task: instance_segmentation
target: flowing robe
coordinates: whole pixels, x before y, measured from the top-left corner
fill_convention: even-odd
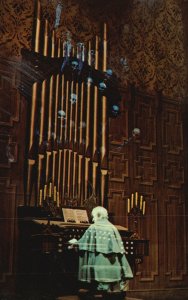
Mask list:
[[[106,219],[101,220],[96,222],[89,227],[84,234],[78,241],[79,251],[79,269],[78,280],[90,283],[95,282],[100,283],[100,289],[109,289],[109,284],[115,283],[115,284],[119,283],[120,287],[119,289],[122,290],[123,283],[125,283],[127,279],[133,278],[133,274],[125,255],[125,251],[122,239],[116,227]]]

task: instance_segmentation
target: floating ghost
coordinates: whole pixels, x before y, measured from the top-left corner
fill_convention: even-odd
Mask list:
[[[122,58],[121,57],[120,62],[125,70],[128,71],[129,71],[129,67],[128,62],[126,58]]]
[[[107,87],[105,83],[104,82],[100,82],[99,85],[99,89],[100,91],[104,91]]]
[[[112,105],[111,112],[111,116],[113,117],[117,117],[120,113],[120,108],[117,104],[113,104],[115,105]]]
[[[77,95],[73,93],[72,92],[70,100],[72,104],[75,104],[77,100]]]
[[[106,72],[107,77],[111,77],[113,73],[112,69],[107,69]]]
[[[77,60],[73,60],[71,63],[72,70],[74,70],[74,71],[78,69],[79,65],[79,64]]]
[[[62,118],[65,119],[66,118],[66,114],[65,111],[61,110],[59,110],[58,113],[58,118]]]
[[[60,25],[60,21],[62,10],[62,4],[60,3],[58,3],[56,7],[56,12],[55,21],[54,28],[56,28]]]
[[[88,83],[92,84],[93,82],[93,81],[92,77],[87,77],[87,83],[90,84]]]

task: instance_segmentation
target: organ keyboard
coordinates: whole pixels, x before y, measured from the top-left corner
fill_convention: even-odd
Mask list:
[[[23,235],[22,239],[22,243],[26,244],[26,241],[30,240],[30,246],[31,250],[35,251],[39,251],[42,253],[62,253],[66,249],[68,245],[68,241],[73,238],[79,239],[83,234],[90,224],[85,223],[77,224],[69,222],[65,222],[61,219],[57,220],[46,216],[46,218],[37,216],[38,217],[32,216],[31,210],[35,212],[39,211],[39,208],[28,208],[20,207],[20,212],[17,214],[21,217],[19,220],[21,237]],[[118,230],[119,231],[123,241],[127,257],[133,267],[135,261],[142,262],[144,257],[149,255],[149,241],[146,239],[135,239],[133,233],[125,227],[119,225],[115,225]],[[30,212],[30,216],[28,216],[28,212]],[[27,238],[24,238],[26,234]],[[37,215],[37,213],[33,214]]]

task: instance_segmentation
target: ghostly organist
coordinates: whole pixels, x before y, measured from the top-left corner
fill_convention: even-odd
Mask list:
[[[113,292],[115,293],[120,292],[122,296],[127,289],[127,280],[133,278],[133,274],[125,255],[125,251],[122,239],[116,227],[112,223],[108,221],[108,212],[104,207],[98,206],[92,210],[92,215],[94,223],[86,230],[84,234],[79,240],[73,239],[68,242],[72,245],[68,248],[79,247],[79,266],[78,279],[87,287],[90,292]]]

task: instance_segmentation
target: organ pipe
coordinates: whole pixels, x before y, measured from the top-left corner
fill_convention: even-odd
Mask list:
[[[32,198],[32,186],[36,184],[37,188],[37,205],[43,205],[43,202],[49,194],[49,190],[57,205],[65,205],[69,199],[76,199],[78,205],[84,206],[84,202],[90,195],[90,190],[89,186],[92,185],[94,194],[98,196],[97,204],[105,205],[108,169],[107,160],[107,138],[108,132],[107,101],[106,96],[101,96],[98,87],[77,78],[73,76],[68,76],[64,71],[57,74],[51,74],[49,78],[45,78],[41,84],[34,83],[32,89],[31,109],[28,151],[31,154],[33,147],[36,147],[37,156],[28,159],[27,180],[27,197]],[[34,51],[40,53],[46,57],[59,58],[66,55],[69,59],[75,55],[78,60],[85,59],[89,66],[99,70],[99,57],[102,57],[102,71],[105,72],[107,68],[107,25],[104,26],[102,54],[99,45],[100,41],[97,35],[94,41],[88,41],[88,50],[82,45],[76,48],[72,46],[72,51],[65,52],[65,46],[72,41],[62,41],[56,38],[55,29],[50,32],[48,21],[44,19],[44,33],[41,32],[41,21],[40,17],[41,13],[40,3],[39,1],[36,16]],[[39,134],[38,147],[36,145],[35,133],[38,125]],[[37,168],[37,177],[36,182],[32,175],[34,166]],[[94,51],[95,59],[93,63],[92,51]],[[92,50],[92,43],[94,42],[94,50]]]

